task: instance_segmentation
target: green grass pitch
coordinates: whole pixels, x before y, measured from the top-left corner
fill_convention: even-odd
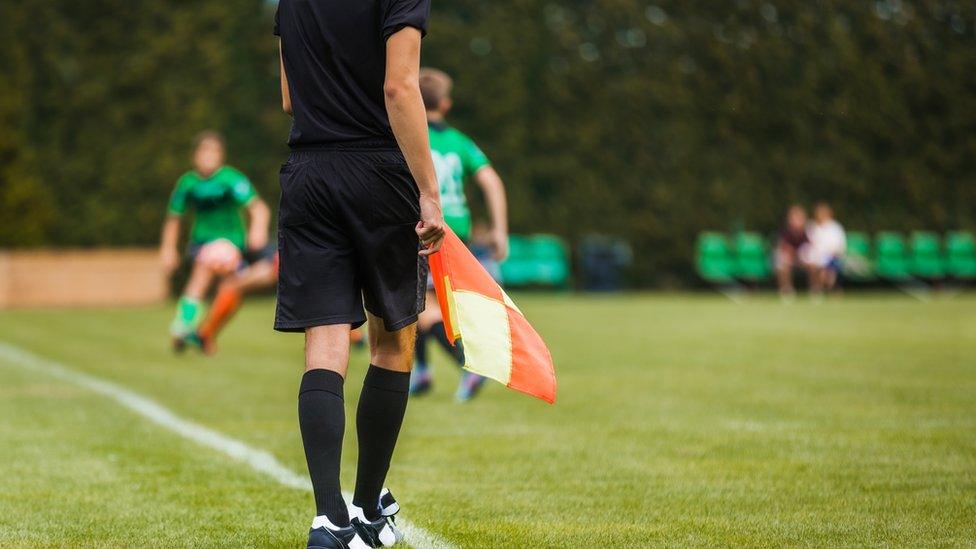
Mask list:
[[[713,296],[653,296],[589,297],[522,295],[515,299],[550,344],[557,366],[559,393],[555,407],[491,384],[477,400],[461,406],[452,401],[458,374],[438,353],[434,394],[412,400],[388,483],[402,504],[405,518],[459,547],[830,546],[951,546],[976,545],[976,298],[966,296],[924,303],[897,296],[849,296],[817,306],[802,301],[788,307],[763,296],[738,305]],[[0,547],[302,547],[313,509],[311,494],[282,486],[223,455],[190,442],[85,389],[24,370],[0,358]],[[0,340],[145,395],[181,416],[270,452],[293,471],[305,473],[296,417],[296,396],[302,361],[302,337],[271,332],[272,300],[251,300],[227,330],[218,357],[172,356],[165,340],[170,307],[101,311],[20,311],[0,313]],[[346,391],[348,424],[343,485],[352,488],[355,465],[354,407],[368,356],[355,350]]]

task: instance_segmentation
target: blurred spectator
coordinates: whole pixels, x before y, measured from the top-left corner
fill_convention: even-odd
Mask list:
[[[816,205],[814,211],[814,219],[807,229],[809,244],[806,248],[805,260],[811,267],[811,291],[815,296],[825,291],[829,292],[835,288],[838,276],[846,249],[846,235],[844,229],[833,217],[833,210],[825,201]]]
[[[807,213],[801,205],[792,205],[787,212],[785,222],[778,234],[775,255],[775,267],[778,286],[781,297],[785,299],[791,299],[795,294],[793,279],[794,270],[800,268],[810,268],[802,261],[803,250],[808,247],[809,241],[807,233]]]
[[[633,252],[629,243],[621,238],[596,234],[590,234],[584,237],[579,247],[579,266],[583,291],[606,292],[618,291],[624,287],[624,272],[631,264],[633,260]]]

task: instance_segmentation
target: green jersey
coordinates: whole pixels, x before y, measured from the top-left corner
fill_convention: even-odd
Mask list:
[[[441,203],[446,222],[461,239],[468,239],[471,231],[471,216],[464,191],[464,181],[482,168],[489,165],[489,160],[470,138],[459,131],[446,125],[431,123],[429,127],[429,135],[434,165],[439,184]]]
[[[245,226],[240,210],[258,195],[246,175],[231,167],[225,166],[220,168],[209,177],[205,178],[194,171],[186,172],[178,181],[171,197],[168,210],[171,215],[182,216],[189,208],[195,212],[195,218],[190,234],[190,244],[201,244],[222,238],[228,239],[243,250],[245,246]]]

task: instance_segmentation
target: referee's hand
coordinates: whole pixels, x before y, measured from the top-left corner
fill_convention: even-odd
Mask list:
[[[416,227],[416,232],[424,248],[419,251],[420,256],[428,256],[436,252],[440,249],[442,241],[445,235],[445,223],[438,198],[432,198],[428,196],[421,195],[420,200],[421,220]]]

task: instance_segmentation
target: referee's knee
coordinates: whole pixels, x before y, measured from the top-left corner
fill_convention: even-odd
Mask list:
[[[384,330],[370,330],[370,336],[371,363],[381,368],[402,372],[408,372],[412,369],[416,327],[416,323],[395,332],[388,332]]]

